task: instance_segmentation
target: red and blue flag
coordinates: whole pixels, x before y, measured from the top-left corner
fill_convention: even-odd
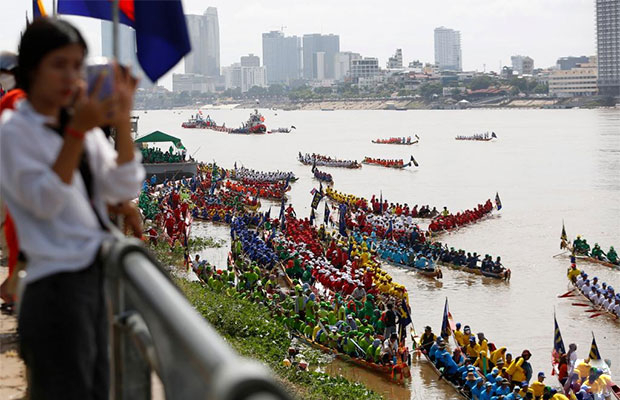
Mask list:
[[[137,58],[146,75],[154,82],[175,66],[191,49],[183,8],[180,0],[159,1],[155,0],[119,0],[119,22],[135,29],[137,46]],[[58,13],[63,14],[83,16],[112,21],[113,17],[113,0],[58,0]]]

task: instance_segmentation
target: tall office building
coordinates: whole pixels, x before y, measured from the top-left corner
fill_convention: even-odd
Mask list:
[[[266,70],[266,79],[268,84],[277,83],[282,83],[289,84],[301,77],[301,40],[297,36],[285,37],[282,31],[272,31],[271,32],[262,34],[263,57],[263,64]]]
[[[462,59],[460,33],[461,32],[443,27],[439,27],[434,30],[434,40],[435,62],[439,67],[440,71],[448,70],[453,71],[462,71]]]
[[[340,52],[335,55],[335,68],[334,79],[338,81],[342,81],[349,77],[352,63],[353,60],[360,59],[361,57],[360,53],[344,52]]]
[[[367,57],[351,60],[351,66],[350,75],[352,79],[366,78],[364,79],[372,78],[379,75],[379,67],[377,58]]]
[[[250,54],[246,56],[242,56],[240,59],[240,65],[243,67],[260,67],[260,57],[256,56],[252,54]]]
[[[327,35],[317,34],[307,34],[303,36],[303,77],[308,80],[319,79],[334,79],[335,69],[335,55],[340,51],[339,36],[331,34]],[[317,60],[322,61],[321,65],[317,65]],[[325,53],[321,56],[316,56],[317,53]]]
[[[403,67],[403,62],[402,49],[396,49],[396,51],[394,55],[388,59],[387,65],[387,69],[402,69]]]
[[[186,19],[188,31],[192,47],[192,51],[185,57],[185,73],[192,74],[198,74],[206,76],[220,76],[220,57],[219,26],[217,9],[209,6],[203,15],[186,15]]]
[[[620,96],[620,0],[596,0],[596,18],[597,40],[598,76],[598,82],[599,94],[604,95]]]
[[[534,60],[527,56],[515,55],[517,56],[511,56],[511,60],[512,66],[513,71],[517,71],[521,75],[532,75],[534,67]]]
[[[120,64],[131,67],[132,74],[141,80],[139,86],[143,88],[151,86],[150,81],[146,76],[139,64],[137,57],[136,37],[134,29],[120,23],[119,28],[119,59]],[[113,58],[113,24],[108,21],[101,21],[102,57]]]

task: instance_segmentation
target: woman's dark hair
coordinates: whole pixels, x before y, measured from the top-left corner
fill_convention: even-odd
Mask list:
[[[77,44],[83,47],[85,54],[87,53],[87,45],[79,31],[72,25],[66,21],[54,18],[49,18],[41,17],[32,22],[27,28],[23,35],[19,46],[18,65],[16,77],[18,86],[27,93],[29,92],[33,75],[42,60],[48,53],[71,44]]]

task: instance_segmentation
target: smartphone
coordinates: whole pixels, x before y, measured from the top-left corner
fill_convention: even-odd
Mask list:
[[[103,75],[103,82],[98,96],[101,101],[113,94],[114,88],[114,67],[110,60],[104,57],[98,57],[88,60],[86,67],[86,78],[89,96],[93,92],[95,84],[101,75]]]

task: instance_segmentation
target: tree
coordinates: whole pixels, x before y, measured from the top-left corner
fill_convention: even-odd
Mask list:
[[[269,95],[272,96],[280,96],[284,94],[285,90],[284,86],[280,84],[273,84],[269,86],[268,91]]]
[[[486,89],[490,87],[492,83],[492,79],[490,77],[486,76],[480,76],[473,78],[470,84],[471,91],[472,90],[477,90]]]
[[[520,91],[519,87],[515,86],[511,86],[513,87],[510,90],[510,95],[513,96],[517,96],[520,92]]]
[[[534,89],[534,93],[541,94],[548,94],[549,90],[548,83],[543,83],[541,82],[536,85]]]
[[[427,99],[431,99],[434,95],[441,95],[443,90],[443,85],[442,87],[441,83],[435,82],[437,83],[425,83],[421,85],[418,89],[419,92],[421,96]]]

